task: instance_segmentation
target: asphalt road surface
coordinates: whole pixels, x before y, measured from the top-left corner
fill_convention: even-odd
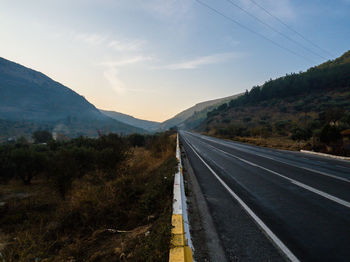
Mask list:
[[[207,205],[226,257],[230,261],[350,261],[350,162],[309,155],[304,153],[270,149],[234,142],[219,139],[188,132],[180,131],[180,138],[184,150],[195,175]]]

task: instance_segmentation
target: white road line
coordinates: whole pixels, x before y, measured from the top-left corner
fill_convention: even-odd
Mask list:
[[[261,157],[265,158],[282,163],[287,165],[292,166],[309,171],[315,173],[325,176],[333,178],[339,180],[349,183],[350,183],[350,180],[345,178],[334,175],[333,175],[320,171],[305,167],[289,163],[282,160],[278,160],[274,158],[260,154],[260,153],[255,152],[253,153]],[[206,140],[219,144],[226,146],[232,147],[238,150],[243,150],[238,147],[238,148],[235,146],[231,144],[222,143],[218,141],[213,140],[205,137],[200,137],[205,140]]]
[[[350,208],[350,202],[348,202],[344,200],[324,192],[293,179],[274,171],[264,167],[256,164],[244,159],[224,151],[213,146],[209,144],[205,144],[214,149],[223,153],[239,160],[250,165],[264,170],[283,178],[298,186],[317,194],[323,197],[333,201],[346,207]],[[205,143],[201,142],[202,143],[204,144]]]
[[[202,158],[190,144],[186,138],[184,136],[184,139],[188,145],[193,151],[197,156],[205,165],[210,171],[224,187],[239,203],[244,209],[253,219],[273,242],[288,258],[290,261],[294,262],[298,262],[299,260],[288,248],[267,226],[252,210],[248,207],[238,195],[234,193],[231,189],[216,173]]]
[[[333,201],[343,205],[347,207],[350,207],[350,203],[341,199],[340,199],[322,191],[316,189],[312,187],[306,185],[297,181],[292,181],[292,183],[304,188],[315,193],[320,195]]]

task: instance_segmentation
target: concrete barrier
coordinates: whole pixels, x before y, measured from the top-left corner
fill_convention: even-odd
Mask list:
[[[179,144],[179,136],[177,135],[176,157],[178,161],[178,169],[175,175],[174,182],[173,210],[172,221],[172,232],[171,247],[169,257],[169,262],[193,262],[193,257],[192,252],[193,248],[190,235],[186,200],[183,178],[183,171],[181,158],[181,154]]]
[[[346,160],[350,160],[350,157],[339,156],[333,155],[328,154],[324,153],[317,152],[304,150],[300,150],[300,152],[305,153],[321,156],[323,156],[336,159]]]

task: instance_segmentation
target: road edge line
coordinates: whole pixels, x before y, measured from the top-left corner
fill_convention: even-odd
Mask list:
[[[184,139],[188,145],[193,151],[197,156],[205,165],[230,194],[235,198],[244,209],[253,219],[257,224],[273,242],[291,262],[299,262],[299,260],[288,248],[267,226],[245,203],[237,194],[233,192],[233,191],[216,173],[203,159],[190,144],[186,138],[184,138]]]
[[[301,153],[305,153],[309,154],[314,155],[322,156],[335,159],[346,160],[350,160],[350,157],[340,156],[334,155],[318,152],[311,151],[307,150],[300,150]]]

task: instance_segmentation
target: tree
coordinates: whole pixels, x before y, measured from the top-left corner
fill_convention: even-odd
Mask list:
[[[23,148],[13,149],[10,160],[12,163],[13,172],[16,176],[20,177],[25,185],[29,185],[33,177],[37,175],[43,171],[45,167],[45,156],[41,153],[37,152],[31,148],[27,147]]]
[[[136,147],[141,147],[145,146],[145,136],[140,134],[132,134],[128,136],[129,144],[130,142],[131,146],[135,147],[138,146]]]
[[[32,137],[34,141],[34,143],[48,143],[48,142],[53,140],[52,133],[46,130],[36,130],[32,135]]]
[[[336,126],[328,124],[326,124],[322,129],[320,135],[320,141],[326,143],[335,142],[343,138],[340,132]]]
[[[67,192],[71,189],[73,180],[78,176],[78,169],[77,162],[75,159],[73,151],[65,148],[59,150],[59,151],[55,153],[54,157],[51,158],[50,165],[50,175],[49,177],[54,187],[63,199],[65,199]]]
[[[303,129],[299,127],[295,127],[292,131],[292,135],[291,138],[298,141],[305,140],[305,141],[309,139],[312,135],[312,134],[309,130]]]

